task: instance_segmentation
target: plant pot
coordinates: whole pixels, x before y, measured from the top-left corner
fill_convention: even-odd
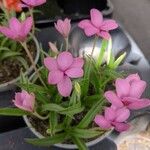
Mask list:
[[[98,9],[102,12],[105,17],[111,17],[113,13],[113,5],[110,0],[48,0],[47,3],[37,8],[43,13],[39,14],[35,14],[35,19],[39,21],[45,19],[55,20],[57,18],[62,18],[67,17],[71,19],[83,18],[87,18],[89,14],[89,10],[93,8],[97,8]]]
[[[16,84],[20,79],[20,76],[18,77],[17,78],[5,83],[1,84],[0,85],[0,92],[3,92],[11,90],[16,88],[17,87]],[[36,46],[36,53],[34,61],[34,62],[36,65],[39,59],[40,53],[39,45],[38,42],[34,36],[33,39],[33,40]],[[34,70],[33,66],[29,66],[31,67],[25,72],[25,76],[26,75],[30,76],[31,74]]]
[[[112,14],[113,10],[113,6],[110,0],[57,0],[58,5],[61,7],[64,12],[64,13],[68,15],[73,14],[88,15],[88,14],[90,10],[90,9],[94,8],[98,9],[103,12],[104,16],[108,16],[108,15]]]
[[[91,147],[95,145],[100,142],[106,138],[112,133],[113,129],[110,130],[104,134],[102,136],[95,139],[86,143],[87,148],[88,147]],[[23,118],[26,124],[32,133],[37,137],[41,139],[45,137],[40,133],[37,131],[36,130],[32,125],[29,120],[27,116],[23,116]],[[63,149],[61,148],[66,149],[77,149],[77,146],[73,144],[66,144],[58,143],[60,144],[55,144],[54,146]]]

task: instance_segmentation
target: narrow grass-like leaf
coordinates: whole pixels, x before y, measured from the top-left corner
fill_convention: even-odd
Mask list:
[[[37,138],[33,139],[25,139],[27,143],[28,143],[38,146],[51,146],[55,144],[64,142],[68,137],[66,133],[62,133],[55,135],[51,137],[42,138],[42,139]]]
[[[99,131],[97,131],[90,129],[84,129],[74,128],[73,130],[72,128],[70,134],[73,136],[84,139],[88,139],[96,137],[101,135],[103,132]]]
[[[89,110],[85,116],[78,125],[77,127],[80,128],[87,128],[89,125],[93,120],[97,113],[98,113],[102,110],[104,102],[104,98],[101,98],[98,102],[94,104],[92,108]]]
[[[101,65],[103,61],[105,51],[106,51],[108,45],[108,41],[106,40],[102,40],[101,48],[100,51],[97,62],[97,67],[99,68]]]
[[[72,139],[73,143],[77,145],[79,150],[88,150],[88,149],[84,141],[81,139],[77,137],[72,136]]]
[[[7,116],[18,116],[29,115],[30,113],[19,109],[17,108],[0,108],[0,115]]]

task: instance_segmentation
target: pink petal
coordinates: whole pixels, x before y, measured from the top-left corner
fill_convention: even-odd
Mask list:
[[[87,19],[80,21],[78,25],[78,27],[82,28],[83,29],[89,27],[87,26],[91,26],[91,21]]]
[[[135,80],[139,81],[140,80],[141,80],[138,74],[132,74],[128,76],[125,80],[127,80],[129,83]]]
[[[58,19],[57,24],[55,22],[55,27],[58,32],[64,36],[65,36],[64,33],[63,28],[64,30],[64,22],[60,19]]]
[[[126,121],[129,117],[130,115],[130,111],[126,108],[122,108],[117,110],[116,111],[116,117],[115,121],[118,122],[122,122]]]
[[[115,29],[119,26],[118,25],[115,20],[110,19],[108,20],[104,20],[100,28],[102,30],[107,31]]]
[[[69,34],[71,29],[71,22],[70,24],[71,20],[67,18],[64,20],[64,31],[65,37],[68,37]]]
[[[112,121],[114,120],[116,116],[115,111],[115,110],[111,108],[107,108],[106,107],[105,112],[104,114],[106,115],[104,115],[107,120]]]
[[[9,22],[9,26],[11,30],[15,32],[15,34],[20,34],[18,32],[20,31],[21,25],[21,24],[17,18],[13,17],[12,17]]]
[[[111,105],[113,105],[120,108],[121,107],[123,107],[123,103],[121,101],[113,91],[107,91],[107,93],[106,91],[104,95],[109,102],[113,104]]]
[[[129,95],[131,97],[140,98],[145,90],[146,86],[146,82],[141,80],[137,81],[139,80],[136,80],[132,82],[131,85]]]
[[[48,57],[44,59],[44,64],[49,71],[58,70],[57,63],[56,59],[51,57]]]
[[[70,68],[82,68],[84,64],[84,59],[79,57],[75,58],[74,59],[72,65],[71,64]]]
[[[103,19],[102,13],[98,10],[96,9],[91,9],[90,13],[91,17],[91,21],[94,26],[98,28],[101,26]]]
[[[28,95],[30,94],[26,95],[25,99],[24,97],[23,105],[24,107],[32,112],[34,111],[35,99],[35,98],[34,94],[32,94]]]
[[[10,30],[10,29],[6,27],[1,27],[0,25],[0,32],[6,36],[7,37],[11,39],[16,40],[16,34],[14,34],[14,32]]]
[[[118,123],[117,122],[113,123],[114,126],[116,131],[120,132],[127,131],[128,130],[130,126],[128,124],[124,123]]]
[[[141,99],[139,100],[134,100],[134,102],[132,102],[132,103],[128,105],[128,108],[132,110],[136,110],[144,108],[150,106],[150,100],[148,99]]]
[[[95,123],[103,129],[107,129],[111,128],[111,125],[109,121],[104,118],[104,116],[100,115],[96,115],[95,119],[94,120]]]
[[[98,33],[100,31],[98,29],[91,25],[91,26],[85,28],[84,31],[87,36],[92,36]]]
[[[21,1],[28,5],[33,7],[41,5],[47,2],[45,1],[47,0],[23,0]]]
[[[107,40],[109,40],[111,36],[110,35],[109,33],[105,31],[100,31],[102,32],[98,33],[99,36]]]
[[[58,49],[57,49],[56,45],[51,42],[48,43],[50,48],[54,53],[58,53]]]
[[[51,84],[56,84],[63,80],[64,74],[63,72],[58,70],[53,70],[55,71],[51,71],[48,76],[48,83]]]
[[[79,78],[83,76],[83,73],[84,75],[83,69],[79,68],[71,68],[67,70],[66,69],[65,74],[71,78]]]
[[[23,22],[22,23],[21,31],[19,31],[23,33],[22,34],[23,36],[27,36],[31,30],[32,29],[33,21],[32,17],[29,17]]]
[[[61,95],[65,97],[66,97],[70,96],[72,89],[72,83],[69,77],[65,76],[64,76],[63,80],[57,84],[57,87],[60,94]]]
[[[14,105],[19,108],[26,111],[32,112],[32,109],[31,109],[27,107],[25,107],[14,102]]]
[[[117,94],[119,98],[120,96],[120,98],[128,96],[130,91],[130,86],[129,82],[128,82],[124,79],[117,79],[115,83]]]
[[[57,58],[58,67],[63,71],[64,71],[70,67],[73,62],[73,57],[71,53],[67,52],[63,52],[59,54]]]

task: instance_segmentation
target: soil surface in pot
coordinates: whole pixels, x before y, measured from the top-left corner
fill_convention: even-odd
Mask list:
[[[18,77],[20,74],[21,69],[22,69],[24,73],[26,71],[22,64],[18,61],[19,60],[8,58],[10,59],[7,59],[1,62],[0,60],[0,84],[2,84],[10,81]],[[36,48],[35,44],[34,44],[31,42],[28,47],[34,59],[36,56]],[[30,61],[25,51],[23,49],[22,52],[22,56],[27,62],[28,66],[32,66],[31,65]]]
[[[46,120],[44,121],[34,117],[28,116],[29,121],[35,129],[35,130],[45,137],[50,136],[46,131],[47,131],[48,128],[49,130],[49,125],[48,120]],[[74,118],[75,118],[73,122],[72,121],[72,126],[74,126],[78,124],[79,124],[79,123],[85,115],[84,113],[80,113],[74,116]],[[82,139],[86,142],[88,142],[94,140],[100,136],[100,135],[98,136],[93,138],[87,139]],[[90,124],[89,127],[90,128],[98,127],[97,126],[94,122]],[[71,140],[68,140],[63,143],[65,144],[73,144]],[[101,135],[105,134],[105,133],[109,131],[105,130],[101,130]],[[62,117],[60,120],[60,122],[62,122],[61,120],[65,119]]]

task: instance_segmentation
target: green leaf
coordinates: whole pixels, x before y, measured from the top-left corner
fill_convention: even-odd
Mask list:
[[[56,144],[61,143],[68,139],[68,137],[66,133],[61,133],[56,135],[55,135],[51,137],[42,138],[42,139],[37,138],[33,139],[25,139],[27,142],[28,143],[38,146],[50,146]]]
[[[88,66],[91,66],[90,61],[91,60],[87,57],[86,56],[85,61],[86,61],[84,67],[84,75],[83,80],[82,80],[80,85],[81,87],[81,95],[82,93],[81,97],[83,97],[87,95],[88,94],[89,86],[90,81],[89,81],[91,69],[92,68]]]
[[[42,108],[43,111],[50,111],[59,112],[64,110],[66,109],[61,106],[53,103],[51,103],[49,104],[43,105]]]
[[[33,92],[33,93],[39,91],[41,93],[49,93],[48,89],[45,88],[45,87],[31,83],[26,84],[22,83],[18,84],[21,88],[30,92],[30,93]]]
[[[83,111],[84,108],[82,107],[78,104],[76,104],[72,106],[65,108],[59,105],[52,103],[51,104],[47,104],[42,106],[42,111],[51,111],[59,113],[65,115],[71,116],[75,114],[80,113],[82,111]]]
[[[48,132],[52,135],[56,134],[55,133],[55,130],[58,122],[57,117],[57,113],[55,112],[50,112],[49,117],[49,121],[50,129],[49,127],[50,131],[49,129],[50,132]]]
[[[101,48],[97,62],[97,67],[99,68],[101,65],[103,61],[105,51],[106,51],[108,45],[108,41],[106,40],[102,40]]]
[[[20,56],[16,56],[15,59],[19,61],[26,70],[29,68],[27,61],[22,57]]]
[[[76,144],[79,150],[88,150],[88,149],[84,141],[81,139],[77,137],[72,136],[72,140],[74,144]]]
[[[10,51],[8,52],[2,53],[0,57],[1,60],[8,59],[6,58],[12,57],[13,58],[15,56],[20,56],[22,54],[20,52],[16,52]]]
[[[84,101],[85,105],[90,107],[90,109],[92,105],[93,106],[96,102],[100,100],[101,96],[100,94],[95,94],[97,95],[86,96],[84,99]]]
[[[9,116],[18,116],[29,115],[30,113],[31,112],[27,112],[23,110],[16,108],[0,108],[0,115]]]
[[[85,116],[78,125],[77,127],[80,128],[87,128],[89,125],[93,120],[97,113],[98,113],[102,110],[104,102],[104,98],[102,98],[96,103],[95,103]]]
[[[126,52],[124,53],[115,61],[113,65],[113,69],[116,69],[120,64],[122,62],[126,55]]]
[[[73,136],[84,139],[88,139],[96,137],[102,134],[104,132],[98,131],[97,131],[90,129],[83,129],[75,128],[70,130],[71,132],[69,133]]]

